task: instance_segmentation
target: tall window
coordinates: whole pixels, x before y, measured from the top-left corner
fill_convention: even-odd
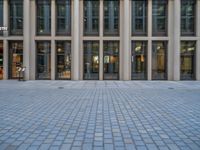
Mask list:
[[[153,35],[156,36],[162,36],[167,35],[168,26],[167,21],[168,23],[168,4],[167,0],[153,0],[152,11],[153,15],[152,17],[153,21],[152,19]]]
[[[132,0],[132,35],[146,35],[147,33],[147,1],[145,0]]]
[[[9,1],[10,3],[9,2],[10,5],[9,9],[10,13],[9,15],[10,19],[9,17],[10,29],[10,34],[13,35],[23,35],[23,0],[11,0]]]
[[[56,1],[57,3],[57,25],[56,29],[57,29],[56,31],[57,35],[69,35],[67,36],[71,35],[71,0],[58,0]]]
[[[37,12],[36,10],[37,14],[37,34],[40,35],[50,35],[51,33],[51,1],[49,0],[37,0]]]
[[[98,80],[99,78],[99,42],[97,41],[85,41],[84,44],[84,74],[83,78],[86,80]]]
[[[0,41],[0,80],[4,79],[3,78],[3,41]]]
[[[51,79],[51,51],[50,42],[48,41],[39,41],[41,42],[37,42],[37,51],[36,49],[37,57],[37,71],[36,78],[39,79]]]
[[[195,1],[197,0],[181,0],[181,35],[192,35],[190,36],[195,35],[195,14],[196,10],[195,6],[196,2]]]
[[[155,80],[166,80],[167,78],[167,42],[156,41],[152,43],[152,79]]]
[[[71,78],[71,42],[65,41],[57,41],[56,44],[57,59],[57,63],[56,78],[59,79],[66,79],[70,80]]]
[[[107,80],[118,80],[119,78],[119,42],[117,41],[104,41],[104,79]]]
[[[181,63],[180,61],[181,67],[181,80],[195,80],[195,71],[196,71],[195,69],[196,65],[195,61],[196,61],[195,57],[197,56],[195,56],[196,50],[196,42],[190,41],[189,42],[183,41],[185,42],[181,42]]]
[[[98,35],[99,33],[99,0],[85,0],[84,3],[84,35]]]
[[[119,0],[104,0],[104,35],[111,36],[115,35],[119,35],[119,27],[120,21],[119,17],[120,13],[118,12],[120,12],[119,5],[120,4]]]
[[[4,26],[3,25],[3,0],[0,0],[0,27]],[[3,31],[0,31],[0,36],[3,35]]]
[[[132,55],[131,60],[132,64],[131,62],[132,70],[132,80],[143,80],[147,79],[147,42],[143,41],[134,41],[132,44]]]

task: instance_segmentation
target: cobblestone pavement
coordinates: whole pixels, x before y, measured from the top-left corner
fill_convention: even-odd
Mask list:
[[[16,149],[23,150],[28,149],[32,150],[36,149],[47,150],[45,149],[82,150],[114,150],[143,150],[147,149],[152,150],[160,149],[165,150],[200,150],[200,82],[196,81],[192,82],[187,81],[183,82],[164,81],[160,82],[156,81],[29,81],[25,82],[11,81],[0,81],[0,150],[12,150]]]

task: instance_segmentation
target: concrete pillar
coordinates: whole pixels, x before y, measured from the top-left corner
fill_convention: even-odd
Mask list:
[[[124,0],[124,6],[123,11],[124,9],[123,16],[124,14],[123,21],[123,41],[122,39],[123,43],[123,80],[128,80],[132,79],[129,77],[131,77],[130,75],[131,71],[129,70],[131,70],[130,65],[131,51],[129,46],[130,40],[130,32],[129,28],[130,30],[129,24],[130,26],[129,21],[130,18],[129,13],[129,4],[130,6],[129,2],[131,1],[127,0]]]
[[[199,80],[200,80],[200,25],[199,27],[200,23],[200,0],[197,0],[197,7],[196,5],[197,11],[197,23],[196,21],[197,25],[196,24],[197,28],[197,37],[198,37],[196,49],[196,79]]]
[[[73,71],[72,75],[72,79],[75,80],[79,80],[79,43],[80,45],[79,40],[79,0],[74,0],[74,4],[72,5],[74,5],[73,10],[74,15],[73,19],[74,17],[73,24],[73,36],[72,40],[73,44],[72,57],[72,71]]]
[[[56,55],[55,50],[55,42],[54,38],[56,34],[56,25],[55,27],[56,21],[56,17],[55,19],[56,15],[55,17],[56,11],[55,0],[51,0],[51,38],[52,36],[51,45],[51,80],[55,80],[55,72],[56,68],[55,70],[56,64],[55,66],[56,62],[55,63],[56,58],[55,60],[56,56],[54,55]]]
[[[173,68],[174,75],[174,79],[175,81],[180,80],[180,23],[181,15],[180,17],[181,10],[180,12],[181,6],[181,1],[179,0],[174,0],[174,33],[173,31],[174,35],[174,51],[173,55],[174,63],[174,70]]]
[[[103,80],[104,69],[103,64],[104,63],[103,60],[104,62],[103,57],[103,38],[102,40],[103,36],[103,25],[104,27],[103,22],[104,22],[103,19],[104,19],[103,12],[103,0],[100,0],[100,19],[99,23],[100,21],[99,28],[100,36],[100,40],[99,45],[100,43],[99,50],[99,80]]]
[[[148,63],[147,68],[148,68],[147,71],[148,72],[147,77],[148,80],[152,80],[152,39],[151,41],[152,33],[152,0],[149,0],[148,3],[148,55],[147,60],[148,62],[147,65]]]
[[[29,80],[30,76],[29,77],[30,69],[30,50],[31,52],[30,47],[30,0],[24,0],[24,5],[23,9],[24,13],[24,30],[23,32],[24,36],[23,43],[24,47],[23,52],[23,66],[27,67],[26,68],[25,73],[25,79],[28,80]]]
[[[82,0],[79,2],[80,9],[79,16],[80,14],[79,18],[80,16],[80,26],[79,35],[81,38],[79,44],[80,45],[79,54],[80,61],[79,62],[79,80],[83,80],[84,68],[84,61],[83,58],[84,60],[83,56],[84,57],[83,53],[84,55],[84,51],[83,48],[84,50],[83,41],[84,43],[83,36],[84,20],[83,15],[85,15],[81,12],[84,12],[84,1]]]
[[[8,4],[8,0],[4,0],[3,3],[3,25],[4,27],[8,27],[8,16],[9,14],[8,9],[9,11],[8,6],[9,8]],[[8,31],[4,31],[3,33],[4,37],[7,37],[8,35]],[[9,31],[9,28],[8,29]]]

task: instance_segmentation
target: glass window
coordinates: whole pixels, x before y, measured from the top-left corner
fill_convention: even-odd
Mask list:
[[[118,80],[119,78],[119,42],[117,41],[104,41],[104,79],[107,80]]]
[[[9,41],[9,79],[17,79],[19,76],[18,71],[18,67],[22,67],[23,65],[23,42],[21,41]]]
[[[196,42],[192,41],[187,42],[185,41],[183,42],[181,42],[181,58],[180,62],[181,66],[181,80],[195,80],[195,69],[196,65],[195,61],[196,61],[195,57],[196,49]]]
[[[59,79],[65,79],[70,80],[71,78],[71,42],[65,41],[57,41],[56,44],[57,60],[57,69],[56,73],[57,71],[56,78]]]
[[[0,80],[4,79],[3,78],[3,41],[0,41]]]
[[[181,35],[187,35],[185,36],[190,35],[195,35],[195,16],[196,8],[195,4],[196,4],[195,0],[181,0]]]
[[[10,11],[9,17],[10,17],[9,21],[10,25],[10,34],[13,35],[23,35],[23,0],[11,0],[9,1],[10,3],[10,7],[9,11]]]
[[[120,21],[119,17],[120,13],[118,12],[120,12],[119,5],[120,4],[119,0],[104,0],[104,35],[110,36],[119,35],[119,27]]]
[[[99,78],[99,42],[97,41],[85,41],[84,44],[84,74],[83,78],[86,80],[98,80]]]
[[[36,10],[37,14],[37,34],[40,35],[50,35],[51,33],[51,4],[50,0],[37,0],[37,12]]]
[[[146,80],[147,78],[147,42],[143,41],[134,41],[132,44],[132,56],[131,60],[132,64],[131,62],[132,72],[132,80]]]
[[[167,42],[157,41],[156,41],[152,43],[152,79],[155,80],[166,80],[167,78]]]
[[[98,35],[99,33],[99,0],[85,0],[84,3],[84,35]]]
[[[167,25],[168,19],[168,4],[167,0],[153,0],[152,7],[152,12],[153,14],[152,19],[153,35],[156,36],[161,36],[165,35],[165,36],[167,35],[167,31],[168,23]]]
[[[51,79],[51,49],[50,44],[52,44],[48,41],[39,41],[41,42],[37,42],[37,51],[36,49],[37,57],[37,73],[36,78],[39,79]]]
[[[0,0],[0,27],[3,27],[3,0]],[[3,31],[0,31],[0,35],[3,35]]]
[[[132,35],[147,35],[147,1],[145,0],[132,0]]]
[[[58,0],[56,1],[57,5],[57,29],[56,31],[57,35],[69,35],[67,36],[71,35],[71,0]]]

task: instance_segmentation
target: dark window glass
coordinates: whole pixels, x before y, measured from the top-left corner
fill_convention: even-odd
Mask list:
[[[168,4],[167,0],[153,0],[152,11],[153,14],[152,19],[153,35],[156,36],[160,36],[167,35],[167,31],[168,23],[167,25],[168,19]]]
[[[37,73],[36,78],[39,79],[51,79],[51,51],[50,42],[46,41],[40,41],[42,42],[37,42],[37,51],[36,49],[37,57]]]
[[[119,35],[119,26],[120,22],[119,17],[120,13],[119,4],[120,3],[119,0],[105,0],[104,3],[104,35],[111,36],[115,35]]]
[[[119,78],[119,42],[117,41],[104,41],[104,79],[107,80],[118,80]]]
[[[84,3],[84,35],[98,35],[99,33],[99,0],[85,0]]]
[[[152,79],[155,80],[166,80],[167,78],[167,42],[156,41],[158,42],[153,42],[152,45]]]
[[[0,0],[0,27],[3,27],[3,0]],[[3,31],[0,31],[0,35],[3,35]]]
[[[3,78],[3,43],[4,42],[0,41],[0,80],[4,79]]]
[[[40,35],[50,35],[51,33],[51,4],[50,0],[37,0],[37,12],[36,10],[37,14],[37,34]]]
[[[18,67],[23,67],[23,42],[21,41],[10,41],[9,44],[9,79],[17,79],[19,76],[18,71]]]
[[[181,80],[195,80],[195,66],[196,68],[195,62],[196,60],[195,59],[196,55],[195,57],[196,49],[196,42],[190,41],[191,42],[187,42],[183,41],[185,42],[181,42],[181,58],[180,62],[181,66]]]
[[[10,34],[13,35],[23,35],[23,0],[11,0],[9,1],[10,6],[9,10],[10,12],[9,17],[10,17],[9,21],[10,25]]]
[[[56,21],[57,25],[57,32],[56,30],[57,35],[71,35],[71,0],[59,0],[55,1],[57,2],[57,23]]]
[[[147,78],[147,42],[143,41],[134,41],[132,44],[132,56],[131,60],[132,64],[131,62],[132,70],[132,80],[146,80]]]
[[[135,35],[146,35],[147,33],[147,1],[145,0],[132,0],[132,34]]]
[[[195,0],[181,0],[181,35],[195,35],[195,15],[196,9],[195,10],[195,6],[196,8],[195,3],[196,5]]]
[[[56,44],[57,60],[57,72],[56,70],[57,74],[56,75],[57,79],[65,79],[70,80],[71,78],[71,42],[63,41],[57,41]]]
[[[82,77],[86,80],[98,80],[99,78],[99,42],[97,41],[85,41],[84,44],[84,77]]]

